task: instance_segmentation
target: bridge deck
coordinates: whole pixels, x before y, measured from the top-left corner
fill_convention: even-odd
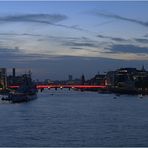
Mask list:
[[[88,88],[106,88],[106,86],[102,85],[37,85],[37,87],[36,85],[37,89],[42,89],[49,88],[47,89],[54,88],[75,88],[80,89],[85,88],[83,89]],[[20,86],[9,86],[9,88],[17,88]]]

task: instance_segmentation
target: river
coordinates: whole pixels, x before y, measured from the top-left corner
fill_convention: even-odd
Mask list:
[[[51,147],[55,146],[60,147],[68,147],[72,146],[83,147],[87,147],[94,146],[92,147],[125,146],[140,146],[148,146],[148,96],[143,96],[142,98],[138,96],[132,96],[126,95],[116,96],[116,98],[114,94],[99,94],[96,92],[83,92],[64,90],[57,90],[59,91],[51,90],[46,90],[41,93],[38,93],[38,99],[25,103],[20,103],[12,104],[8,102],[0,101],[0,146],[11,146],[20,147],[18,146],[42,147],[44,146]]]

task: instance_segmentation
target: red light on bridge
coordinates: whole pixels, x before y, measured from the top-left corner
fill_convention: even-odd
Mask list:
[[[8,88],[19,88],[19,86],[8,86]]]
[[[106,88],[106,86],[104,85],[37,85],[37,87],[36,85],[37,89],[42,89],[49,88],[47,89],[54,88],[73,88],[81,89],[85,88],[83,89],[88,88]],[[8,86],[8,88],[19,88],[19,86]]]

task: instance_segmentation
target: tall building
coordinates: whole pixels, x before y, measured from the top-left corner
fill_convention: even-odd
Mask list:
[[[81,77],[81,84],[84,85],[85,83],[85,78],[84,73]]]
[[[5,89],[7,86],[7,75],[6,68],[0,68],[0,88]]]
[[[13,79],[16,75],[15,72],[15,68],[12,69]]]
[[[72,81],[73,79],[72,75],[69,75],[68,78],[69,81]]]

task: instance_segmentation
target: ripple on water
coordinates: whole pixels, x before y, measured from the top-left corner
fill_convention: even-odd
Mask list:
[[[38,99],[31,101],[27,103],[17,104],[11,104],[10,102],[0,101],[0,140],[0,146],[59,146],[108,146],[148,146],[148,114],[147,110],[148,104],[148,97],[146,96],[142,99],[140,99],[136,96],[128,96],[124,95],[113,99],[114,94],[100,94],[93,92],[81,92],[61,90],[55,91],[47,91],[38,94]]]

